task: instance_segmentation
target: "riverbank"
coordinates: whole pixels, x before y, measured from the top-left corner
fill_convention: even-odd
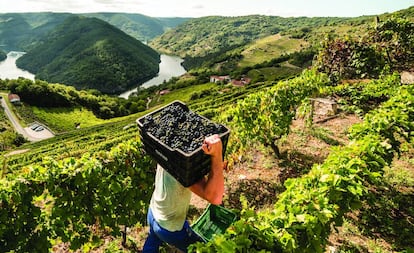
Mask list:
[[[25,54],[25,52],[14,51],[10,51],[7,55],[7,58],[3,61],[0,62],[0,79],[17,79],[21,77],[29,79],[33,81],[35,80],[35,75],[25,70],[19,69],[16,65],[16,60]]]
[[[159,65],[159,72],[157,76],[151,79],[139,86],[141,88],[146,88],[157,85],[161,84],[165,81],[169,80],[173,77],[178,77],[188,72],[183,68],[181,64],[184,60],[178,57],[174,56],[166,55],[162,54],[160,57],[161,61]],[[138,88],[134,88],[119,95],[121,97],[127,99],[129,96],[131,94],[138,91]]]

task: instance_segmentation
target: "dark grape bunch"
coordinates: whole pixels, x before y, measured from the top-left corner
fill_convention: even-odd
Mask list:
[[[220,124],[216,124],[206,119],[191,111],[187,111],[179,104],[172,104],[164,108],[159,112],[153,116],[149,115],[143,118],[143,129],[155,137],[168,146],[174,149],[179,149],[186,153],[190,153],[202,146],[204,138],[213,134],[220,134],[225,132],[226,128]]]

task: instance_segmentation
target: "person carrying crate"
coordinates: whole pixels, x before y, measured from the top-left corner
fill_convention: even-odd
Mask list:
[[[147,238],[143,247],[143,253],[153,253],[158,252],[161,245],[164,242],[174,246],[185,253],[189,245],[202,240],[192,229],[186,219],[192,193],[196,194],[214,205],[221,205],[224,192],[224,176],[223,172],[224,166],[222,151],[223,153],[223,147],[222,142],[219,136],[216,134],[205,138],[202,147],[203,152],[211,157],[211,169],[209,175],[196,183],[186,188],[158,164],[155,179],[155,188],[150,203],[148,211],[147,220],[149,227],[149,233]]]

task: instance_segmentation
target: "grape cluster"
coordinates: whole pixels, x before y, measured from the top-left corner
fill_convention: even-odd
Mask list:
[[[164,108],[154,115],[148,115],[143,118],[143,122],[142,124],[144,131],[150,133],[164,144],[174,149],[179,149],[186,153],[189,153],[201,147],[203,142],[204,138],[213,134],[219,134],[223,133],[227,130],[223,125],[217,124],[206,119],[191,111],[187,110],[182,105],[174,103]]]

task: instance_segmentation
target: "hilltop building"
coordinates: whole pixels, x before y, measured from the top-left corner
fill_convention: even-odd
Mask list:
[[[214,76],[210,76],[210,82],[215,83],[223,82],[227,83],[231,81],[231,80],[230,76],[226,75],[227,76],[222,76],[212,75]]]
[[[20,97],[16,94],[10,93],[9,95],[8,93],[8,98],[11,103],[16,104],[20,104],[21,100],[20,102]]]
[[[243,77],[239,80],[235,79],[231,79],[230,76],[226,75],[227,76],[222,76],[212,75],[214,76],[210,76],[210,82],[215,83],[230,83],[235,86],[243,86],[249,84],[251,81],[251,79],[246,77]]]

